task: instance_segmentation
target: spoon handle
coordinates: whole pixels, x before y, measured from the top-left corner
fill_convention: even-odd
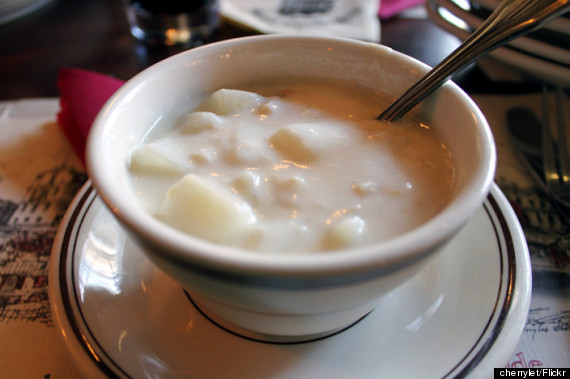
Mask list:
[[[476,60],[483,55],[513,39],[538,28],[555,17],[570,9],[570,0],[503,0],[485,22],[470,35],[461,45],[417,82],[383,112],[376,119],[389,122],[397,119],[406,113],[450,78],[452,74]]]

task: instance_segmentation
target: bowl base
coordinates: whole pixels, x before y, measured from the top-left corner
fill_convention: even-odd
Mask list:
[[[227,332],[246,339],[258,342],[276,344],[289,344],[306,343],[324,339],[341,333],[355,325],[368,316],[371,311],[358,319],[346,325],[322,332],[309,334],[297,335],[280,335],[256,332],[234,324],[218,316],[200,303],[196,296],[192,296],[186,289],[184,291],[188,299],[199,312],[213,324]]]

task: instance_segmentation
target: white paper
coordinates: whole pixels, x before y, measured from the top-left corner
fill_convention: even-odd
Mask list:
[[[344,37],[374,42],[380,42],[380,22],[378,16],[378,12],[380,1],[376,0],[221,0],[221,13],[226,19],[245,27],[264,33],[271,34],[276,33],[289,34]]]

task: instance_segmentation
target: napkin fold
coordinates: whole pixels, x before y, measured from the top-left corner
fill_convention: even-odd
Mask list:
[[[82,69],[65,67],[61,69],[58,75],[56,84],[60,92],[60,110],[57,116],[57,120],[60,127],[64,133],[83,164],[85,164],[85,148],[88,134],[95,117],[108,99],[125,83],[121,80],[98,73]]]

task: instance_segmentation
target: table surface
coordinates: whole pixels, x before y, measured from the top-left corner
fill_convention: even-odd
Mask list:
[[[8,106],[17,107],[17,99],[54,98],[59,96],[56,79],[59,69],[66,66],[87,69],[126,80],[150,65],[182,50],[178,48],[149,49],[137,43],[131,36],[121,0],[54,0],[40,10],[23,18],[0,26],[0,105],[0,116],[6,117]],[[57,372],[49,368],[33,370],[30,366],[41,365],[38,361],[47,357],[60,360],[61,376],[72,376],[73,369],[65,370],[72,360],[63,356],[63,343],[54,342],[54,348],[38,347],[39,341],[9,341],[27,329],[31,335],[40,334],[48,339],[58,333],[46,307],[47,299],[43,297],[44,317],[24,319],[8,315],[9,308],[19,304],[9,301],[11,295],[6,284],[15,274],[1,270],[11,258],[5,238],[10,238],[5,221],[0,213],[2,235],[0,257],[0,372],[42,374],[45,378]],[[570,288],[569,249],[557,247],[557,259],[553,259],[557,279],[539,280],[540,287],[532,299],[546,292],[557,298],[558,330],[530,318],[519,347],[509,364],[516,366],[534,364],[538,366],[551,367],[570,364],[570,308],[568,296]],[[432,66],[436,64],[459,45],[460,41],[439,28],[426,18],[413,16],[381,20],[381,40],[383,44],[416,58]],[[536,103],[538,84],[527,82],[499,82],[491,80],[476,65],[472,65],[453,79],[476,100],[490,120],[500,119],[496,112],[507,112],[503,107],[523,102],[532,106]],[[32,153],[18,148],[10,142],[14,131],[0,130],[0,208],[5,213],[10,201],[5,200],[6,185],[23,175],[9,166],[12,162],[5,154],[16,154],[21,162]],[[213,37],[214,41],[257,34],[252,31],[242,29],[224,21]],[[521,189],[513,182],[498,175],[496,181],[514,205],[521,205]],[[531,255],[543,256],[552,246],[528,237]],[[52,155],[67,148],[64,160],[75,160],[59,134],[57,144],[44,148]],[[26,138],[39,140],[32,146],[41,146],[42,134],[58,132],[57,128],[49,128],[44,125]],[[556,229],[559,238],[568,240],[568,226],[563,219]],[[548,203],[543,194],[530,183],[531,194]],[[546,338],[536,346],[537,335],[556,335],[556,343]],[[74,165],[80,181],[86,177],[77,161]],[[525,233],[531,226],[528,220],[521,219]],[[531,312],[542,312],[545,306],[531,306]],[[498,139],[498,148],[503,149],[508,142]],[[20,183],[21,198],[24,198],[26,185]],[[548,345],[556,346],[557,352],[548,352]],[[34,159],[43,162],[38,152]],[[45,288],[45,283],[33,285]],[[19,273],[19,277],[33,274]],[[52,225],[53,232],[58,225]]]
[[[37,12],[19,20],[0,26],[0,100],[22,98],[59,96],[54,79],[62,66],[70,66],[92,70],[126,80],[150,65],[182,50],[178,48],[148,49],[136,43],[130,34],[126,17],[120,0],[55,0]],[[457,47],[461,41],[442,30],[426,18],[394,18],[381,23],[381,37],[382,43],[432,66],[436,64]],[[533,90],[533,85],[490,83],[476,68],[472,67],[455,80],[465,89],[479,92],[491,90],[496,92]],[[256,34],[226,22],[213,37],[214,41]]]

